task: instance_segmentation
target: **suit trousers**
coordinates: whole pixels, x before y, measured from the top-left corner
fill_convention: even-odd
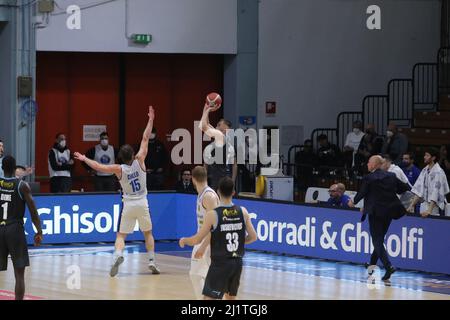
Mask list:
[[[379,258],[385,268],[391,267],[391,263],[388,256],[387,252],[384,246],[384,239],[387,232],[392,221],[392,218],[385,216],[376,216],[370,213],[369,218],[369,228],[374,248],[374,250],[371,256],[370,263],[372,265],[376,265]]]

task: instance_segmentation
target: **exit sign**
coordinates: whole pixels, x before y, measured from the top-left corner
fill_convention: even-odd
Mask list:
[[[149,44],[152,40],[152,36],[148,34],[133,34],[132,37],[133,42],[139,44]]]

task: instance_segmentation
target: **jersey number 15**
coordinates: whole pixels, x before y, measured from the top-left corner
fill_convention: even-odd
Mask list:
[[[141,186],[138,179],[137,179],[130,181],[130,184],[132,188],[133,192],[136,192],[140,191],[141,187]]]

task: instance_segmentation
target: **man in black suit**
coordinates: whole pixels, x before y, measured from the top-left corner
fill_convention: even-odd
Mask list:
[[[367,166],[370,173],[364,177],[361,188],[353,200],[355,204],[364,198],[364,204],[362,221],[368,214],[370,232],[374,248],[370,261],[370,265],[376,265],[379,258],[381,260],[386,271],[385,275],[383,276],[382,280],[388,280],[392,274],[396,271],[389,260],[388,255],[384,247],[384,238],[393,219],[397,219],[406,214],[406,210],[398,198],[397,194],[401,194],[411,189],[409,185],[402,182],[392,173],[384,171],[380,169],[383,163],[383,157],[375,155],[370,158]]]
[[[182,171],[182,175],[181,180],[179,180],[175,186],[176,191],[182,193],[196,193],[196,192],[192,183],[192,177],[191,170],[189,169],[185,169]]]

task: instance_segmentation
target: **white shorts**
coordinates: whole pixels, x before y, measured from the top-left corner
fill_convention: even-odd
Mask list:
[[[194,246],[191,257],[190,275],[198,275],[205,278],[208,272],[211,263],[210,254],[210,246],[208,246],[202,258],[200,259],[195,259],[194,256],[196,251],[197,251],[201,244]]]
[[[124,200],[119,225],[119,233],[129,234],[133,232],[137,221],[142,232],[146,232],[152,230],[152,223],[149,210],[147,198],[135,200]]]

